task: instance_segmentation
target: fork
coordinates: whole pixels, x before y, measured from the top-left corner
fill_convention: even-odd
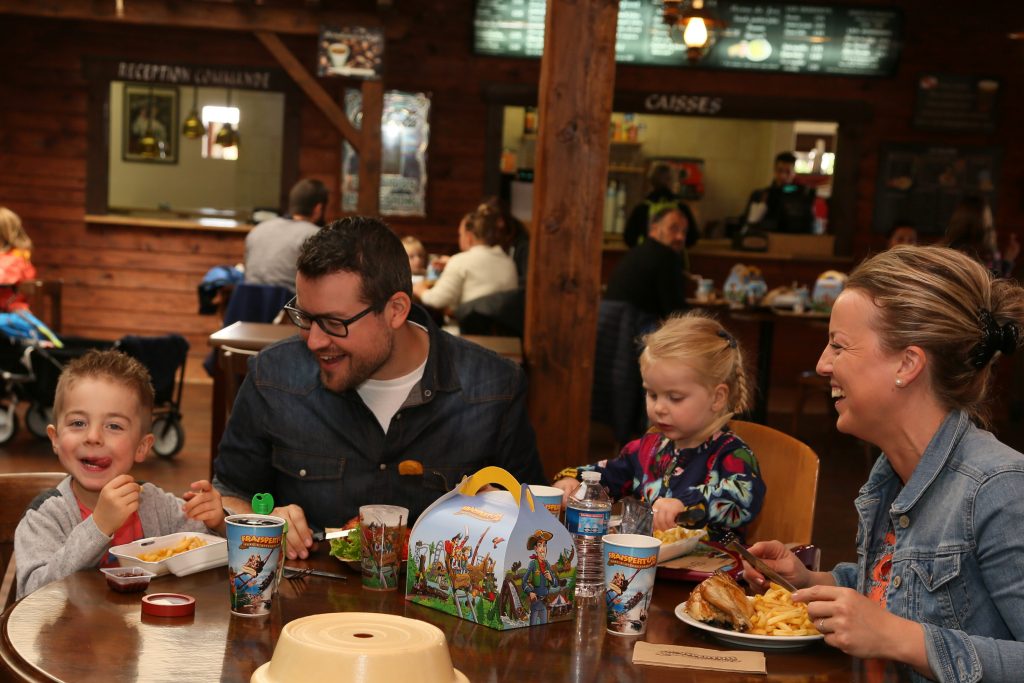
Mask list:
[[[285,577],[289,580],[302,580],[309,576],[317,576],[338,579],[347,581],[348,577],[343,574],[310,568],[294,568],[286,566],[284,570]]]
[[[288,580],[294,582],[301,582],[314,571],[310,568],[291,568],[286,566],[284,570],[284,577]]]
[[[720,545],[724,546],[728,550],[737,554],[745,560],[755,569],[768,579],[780,585],[791,593],[797,590],[795,586],[771,568],[759,558],[750,553],[739,541],[736,535],[730,531],[725,531],[721,536],[719,540]]]

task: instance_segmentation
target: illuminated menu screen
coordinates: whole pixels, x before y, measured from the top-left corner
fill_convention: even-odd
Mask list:
[[[706,0],[704,5],[727,23],[711,51],[699,62],[702,68],[712,68],[869,76],[885,76],[895,72],[901,44],[902,16],[899,10],[886,8],[791,5]],[[538,57],[543,53],[546,0],[478,0],[474,21],[474,47],[478,54],[517,57]],[[686,64],[685,47],[670,36],[668,26],[662,22],[662,0],[620,0],[616,42],[616,60],[621,63],[672,66]]]

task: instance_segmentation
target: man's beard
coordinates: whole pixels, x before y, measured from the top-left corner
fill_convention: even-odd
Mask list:
[[[343,373],[335,372],[330,375],[325,371],[321,369],[320,376],[321,383],[328,389],[338,394],[356,388],[362,384],[381,368],[391,356],[394,341],[393,334],[388,334],[376,348],[376,353],[368,357],[357,358],[351,355],[347,355],[348,369]]]

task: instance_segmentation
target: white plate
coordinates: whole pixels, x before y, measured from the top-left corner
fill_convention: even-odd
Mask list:
[[[663,544],[659,547],[658,558],[659,563],[663,562],[691,553],[697,546],[704,534],[700,533],[693,536],[668,544]]]
[[[111,547],[110,552],[118,558],[122,567],[137,566],[148,570],[157,575],[172,573],[178,576],[186,576],[197,572],[227,564],[227,540],[214,535],[194,532],[181,532],[163,536],[141,539],[132,543]],[[195,536],[205,541],[206,545],[173,556],[157,562],[149,562],[139,559],[139,554],[159,550],[177,545],[183,537]]]
[[[685,603],[680,603],[674,610],[676,616],[685,623],[695,628],[708,632],[715,638],[721,642],[752,649],[764,649],[783,650],[803,648],[824,639],[824,635],[800,636],[769,636],[748,634],[720,628],[695,620],[685,612]]]

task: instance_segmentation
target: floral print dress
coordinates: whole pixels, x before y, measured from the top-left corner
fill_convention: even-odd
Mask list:
[[[615,500],[632,494],[649,504],[660,498],[678,498],[687,508],[703,507],[705,512],[704,524],[711,528],[730,529],[742,536],[744,529],[761,510],[766,490],[757,461],[747,444],[725,427],[697,447],[677,449],[673,441],[658,433],[650,433],[626,445],[617,458],[577,469],[600,471],[603,482]]]

